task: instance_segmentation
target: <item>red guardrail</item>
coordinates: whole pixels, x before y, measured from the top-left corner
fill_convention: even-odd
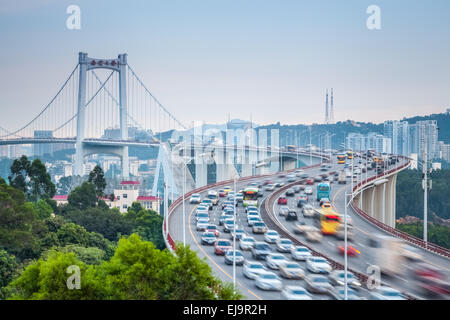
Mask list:
[[[381,229],[391,234],[415,245],[422,248],[435,253],[439,254],[448,258],[450,257],[450,250],[429,242],[426,243],[424,240],[404,232],[391,227],[376,219],[365,212],[361,208],[357,207],[356,203],[352,200],[351,206],[353,210],[366,220],[375,225]],[[386,173],[371,177],[359,183],[353,189],[354,192],[368,183],[372,181],[385,176],[401,170],[408,166],[409,162],[401,166],[390,170]],[[400,155],[399,158],[410,159]]]

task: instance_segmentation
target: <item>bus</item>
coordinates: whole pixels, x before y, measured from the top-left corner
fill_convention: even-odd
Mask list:
[[[353,159],[354,157],[354,152],[352,151],[347,151],[347,158],[349,159]]]
[[[258,203],[259,189],[256,187],[248,187],[244,189],[242,193],[243,195],[243,205],[244,207],[249,206],[253,206],[257,207]]]
[[[286,151],[289,152],[296,152],[296,146],[292,145],[287,145],[286,147]]]
[[[317,201],[320,201],[320,199],[325,198],[330,199],[330,188],[331,190],[330,184],[326,183],[318,183],[317,186]]]
[[[332,210],[328,209],[329,210],[323,210],[323,209],[319,211],[320,213],[318,217],[321,232],[325,235],[336,235],[340,229],[340,225],[342,224],[342,217],[336,212]]]
[[[338,154],[337,156],[337,160],[338,164],[345,164],[346,156],[345,154]]]

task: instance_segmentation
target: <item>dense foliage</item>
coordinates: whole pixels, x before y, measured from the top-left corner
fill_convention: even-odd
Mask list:
[[[441,225],[429,224],[427,230],[428,236],[428,241],[436,244],[443,247],[450,249],[450,228],[446,226]],[[402,231],[423,239],[423,222],[420,222],[412,224],[396,224],[396,228]]]

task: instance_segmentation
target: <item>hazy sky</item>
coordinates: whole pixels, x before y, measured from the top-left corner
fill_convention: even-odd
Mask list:
[[[176,0],[140,1],[86,0],[74,1],[52,0],[0,0],[0,126],[12,129],[24,123],[38,113],[59,88],[76,64],[79,51],[88,52],[91,57],[112,58],[121,53],[128,53],[128,62],[159,100],[184,123],[202,119],[210,123],[223,123],[230,113],[231,118],[249,119],[251,113],[255,123],[264,124],[279,121],[286,124],[324,122],[325,89],[333,87],[335,92],[335,120],[381,121],[419,114],[442,112],[450,105],[450,0],[385,0],[317,0],[313,1],[289,0]],[[81,7],[81,30],[66,29],[67,6],[75,3]],[[381,7],[381,30],[367,30],[367,7],[373,3]]]

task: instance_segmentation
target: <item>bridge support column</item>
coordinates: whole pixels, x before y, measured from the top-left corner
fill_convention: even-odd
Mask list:
[[[119,70],[119,93],[120,115],[120,131],[122,140],[128,140],[128,126],[127,122],[128,118],[127,109],[127,94],[126,87],[127,89],[126,79],[127,54],[121,54],[118,56],[120,65]],[[129,179],[129,167],[128,150],[128,146],[123,147],[122,156],[122,179]]]
[[[396,209],[395,205],[396,195],[396,181],[397,175],[395,174],[389,178],[389,181],[385,184],[386,186],[386,191],[385,198],[386,196],[385,207],[385,216],[384,223],[390,226],[391,227],[395,228]]]
[[[77,134],[75,147],[76,153],[75,152],[74,171],[74,175],[82,176],[83,174],[84,152],[83,148],[83,144],[85,129],[85,114],[86,92],[86,83],[87,63],[88,57],[87,53],[79,52],[79,78],[78,97],[77,120]]]
[[[379,221],[383,221],[383,185],[374,187],[375,191],[374,192],[374,205],[373,203],[374,208],[373,217]]]

